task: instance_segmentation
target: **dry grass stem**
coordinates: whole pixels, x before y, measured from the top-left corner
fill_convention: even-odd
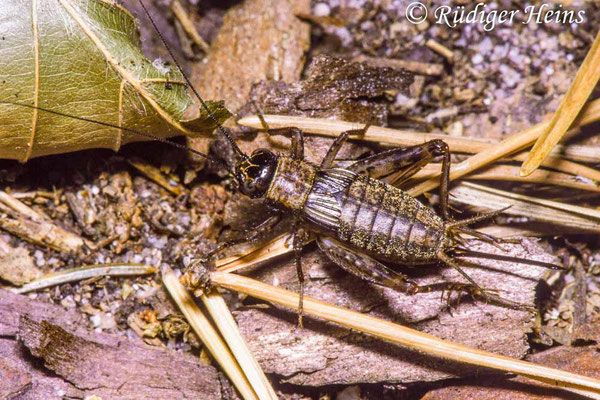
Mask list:
[[[521,175],[526,176],[530,174],[540,166],[542,161],[549,155],[554,146],[558,143],[574,121],[591,94],[597,83],[600,78],[600,31],[596,37],[586,57],[580,67],[569,89],[563,98],[550,123],[543,131],[537,139],[528,157],[523,163],[521,169]]]
[[[451,200],[465,204],[495,210],[509,206],[512,206],[503,213],[520,216],[556,225],[562,225],[581,233],[586,232],[600,233],[600,211],[553,201],[541,199],[494,189],[488,187],[464,182],[452,188],[451,193]]]
[[[425,353],[457,361],[514,373],[539,381],[564,388],[579,390],[596,394],[600,393],[600,381],[595,379],[499,355],[440,339],[428,334],[422,333],[393,323],[319,301],[308,297],[304,297],[304,313],[336,323],[340,325],[366,333],[388,341],[419,350]],[[212,280],[214,284],[292,309],[297,309],[299,296],[295,293],[254,280],[240,275],[215,271],[212,275]]]
[[[447,143],[453,152],[479,153],[452,168],[451,179],[455,179],[499,159],[503,158],[524,148],[533,143],[549,122],[542,122],[517,134],[513,135],[498,143],[492,143],[479,139],[463,137],[454,137],[443,134],[436,134],[371,126],[366,134],[358,139],[377,143],[403,146],[420,144],[427,140],[442,139]],[[336,137],[343,131],[363,128],[364,124],[353,123],[342,121],[314,118],[272,115],[265,115],[265,120],[272,129],[294,126],[306,132],[328,136]],[[600,172],[588,167],[562,160],[557,157],[553,157],[545,160],[542,165],[564,172],[582,176],[594,180],[600,180]],[[600,99],[591,102],[586,106],[574,125],[581,126],[595,121],[600,120]],[[263,128],[257,116],[249,116],[238,121],[239,124],[259,129]],[[431,190],[438,186],[438,180],[430,179],[419,187],[419,194]],[[566,155],[566,148],[562,148],[556,151],[556,156]],[[514,157],[521,162],[527,157],[523,154]]]
[[[195,332],[211,354],[232,382],[240,394],[245,400],[258,399],[257,395],[252,388],[240,366],[225,343],[198,307],[187,291],[179,281],[176,275],[170,270],[165,270],[162,275],[163,283]]]
[[[203,294],[201,298],[223,337],[256,393],[259,399],[264,400],[276,400],[277,396],[271,385],[240,332],[237,324],[223,298],[216,290]]]
[[[576,189],[596,192],[600,192],[600,187],[594,183],[590,183],[573,175],[541,169],[536,170],[534,173],[526,177],[522,177],[519,172],[521,168],[511,165],[492,165],[481,169],[464,177],[465,179],[476,180],[492,180],[511,181],[537,183],[568,187]],[[441,164],[428,164],[423,169],[413,176],[413,179],[429,179],[438,177],[440,173]]]
[[[156,271],[154,267],[144,265],[130,264],[102,264],[100,265],[91,265],[78,268],[70,269],[65,270],[47,275],[39,279],[26,284],[18,288],[11,289],[11,291],[21,294],[50,287],[66,283],[79,281],[95,277],[112,276],[138,276],[152,274]]]
[[[192,39],[193,43],[197,45],[205,54],[209,52],[209,46],[202,38],[199,34],[194,25],[194,22],[190,18],[185,10],[179,1],[180,0],[175,0],[171,5],[171,9],[174,15],[177,19],[188,36]]]
[[[254,246],[249,250],[242,254],[222,259],[216,261],[216,266],[219,271],[228,272],[233,272],[246,267],[251,264],[260,263],[273,259],[289,252],[292,250],[291,241],[289,238],[289,234],[283,234],[273,239],[266,244]]]

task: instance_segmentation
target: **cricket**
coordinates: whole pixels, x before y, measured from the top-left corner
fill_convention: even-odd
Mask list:
[[[319,250],[327,259],[347,273],[370,284],[390,289],[410,296],[438,292],[449,313],[462,298],[534,314],[539,308],[503,297],[501,291],[480,283],[465,270],[464,257],[477,253],[471,249],[473,243],[479,241],[505,252],[505,245],[521,244],[520,238],[505,238],[477,230],[473,226],[483,222],[492,222],[497,217],[511,210],[510,206],[497,207],[463,218],[457,218],[451,204],[450,186],[453,154],[447,141],[439,138],[424,140],[418,144],[390,147],[350,161],[339,155],[352,139],[362,140],[369,135],[373,126],[366,121],[363,129],[349,129],[336,136],[319,162],[307,160],[307,134],[298,126],[272,126],[255,103],[251,104],[253,113],[258,115],[262,130],[271,138],[284,137],[290,141],[290,153],[281,153],[270,148],[260,147],[247,153],[239,143],[238,134],[224,125],[222,115],[216,115],[214,104],[206,100],[185,71],[177,55],[173,52],[144,0],[138,0],[140,6],[183,81],[172,82],[167,78],[165,88],[173,91],[173,85],[182,87],[193,95],[212,130],[212,141],[224,144],[228,151],[215,145],[208,151],[202,151],[134,126],[109,122],[15,99],[0,100],[0,105],[33,110],[38,114],[80,121],[119,132],[119,147],[124,135],[162,143],[205,160],[235,192],[254,202],[261,200],[264,217],[257,225],[246,229],[241,237],[217,242],[210,251],[196,255],[187,266],[180,268],[180,280],[188,291],[203,299],[218,292],[217,286],[210,279],[217,259],[237,245],[258,242],[283,229],[289,233],[298,286],[297,319],[293,334],[301,335],[306,325],[305,301],[306,267],[303,262],[303,250],[314,239]],[[403,188],[410,180],[426,172],[433,165],[439,172],[432,179],[438,179],[437,203],[432,206]],[[248,379],[251,387],[244,387],[242,376],[252,376],[243,366],[241,373],[224,370],[243,398],[276,398],[273,389],[257,387],[252,379]],[[444,266],[455,270],[462,279],[423,284],[411,277],[411,271],[434,266]],[[175,336],[189,331],[182,317],[175,316],[167,321]],[[550,263],[537,263],[552,273],[566,267]],[[533,262],[523,258],[511,257],[512,261],[526,263]],[[26,161],[32,153],[29,147],[20,161]],[[468,268],[485,268],[470,260]],[[222,358],[214,356],[220,365]]]

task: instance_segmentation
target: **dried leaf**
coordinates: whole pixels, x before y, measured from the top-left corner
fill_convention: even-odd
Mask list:
[[[215,126],[205,113],[193,121],[182,121],[182,116],[191,103],[180,72],[159,62],[151,63],[142,55],[136,22],[124,8],[112,2],[101,0],[69,0],[43,1],[5,0],[0,3],[0,53],[0,157],[25,161],[29,158],[90,148],[110,148],[118,150],[122,144],[148,139],[121,130],[5,102],[15,102],[134,129],[162,137],[168,137],[184,133],[192,134],[190,129],[207,131]],[[210,106],[221,121],[230,115],[221,103],[210,102]]]

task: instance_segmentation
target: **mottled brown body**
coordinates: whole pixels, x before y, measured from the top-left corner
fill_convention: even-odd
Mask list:
[[[294,211],[301,211],[312,189],[317,171],[317,167],[310,163],[292,158],[293,157],[279,156],[276,170],[270,185],[265,195],[266,199],[279,206]]]
[[[384,182],[370,178],[364,175],[358,175],[354,181],[342,192],[335,196],[340,205],[341,214],[337,238],[341,241],[376,257],[375,258],[408,264],[415,264],[431,262],[437,259],[437,255],[447,240],[443,220],[434,211],[403,191]]]
[[[523,308],[527,307],[499,297],[483,289],[465,273],[449,252],[459,249],[463,241],[461,235],[470,235],[496,245],[498,239],[471,229],[466,225],[494,217],[502,210],[455,222],[448,214],[448,189],[450,158],[448,146],[442,140],[433,140],[419,145],[389,150],[352,163],[344,168],[332,168],[340,147],[353,131],[344,132],[332,144],[319,166],[303,160],[303,136],[300,130],[290,129],[292,140],[290,156],[276,155],[267,149],[256,149],[249,158],[242,152],[232,174],[235,178],[242,193],[252,198],[265,198],[271,206],[272,215],[253,230],[250,240],[288,216],[293,218],[293,246],[300,288],[299,325],[302,325],[302,298],[304,277],[301,264],[301,252],[309,231],[316,234],[316,243],[329,259],[348,272],[366,281],[410,294],[434,291],[461,291],[512,307]],[[404,181],[436,157],[442,157],[442,167],[440,195],[440,215],[392,184]],[[420,285],[401,272],[388,266],[384,262],[410,265],[444,263],[456,269],[468,282],[442,282]],[[211,255],[225,248],[229,244],[222,244]],[[200,275],[192,272],[192,279]]]
[[[280,177],[280,168],[276,171],[271,189],[277,188],[277,200],[288,208],[290,204],[297,210],[301,210],[301,216],[314,230],[329,234],[341,242],[381,260],[407,264],[423,264],[437,260],[438,254],[450,241],[446,234],[444,221],[434,211],[403,191],[384,182],[344,169],[335,169],[316,170],[311,164],[293,160],[280,163],[284,167]],[[289,182],[295,177],[306,176],[306,181]],[[308,193],[309,182],[313,182]],[[302,192],[302,198],[296,195]]]

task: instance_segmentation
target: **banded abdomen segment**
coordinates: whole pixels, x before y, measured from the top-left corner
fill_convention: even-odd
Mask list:
[[[403,191],[381,181],[372,179],[361,174],[345,191],[339,194],[338,200],[341,206],[341,212],[338,233],[338,239],[370,254],[376,258],[401,263],[422,263],[435,260],[442,241],[446,239],[443,220],[433,211]]]

